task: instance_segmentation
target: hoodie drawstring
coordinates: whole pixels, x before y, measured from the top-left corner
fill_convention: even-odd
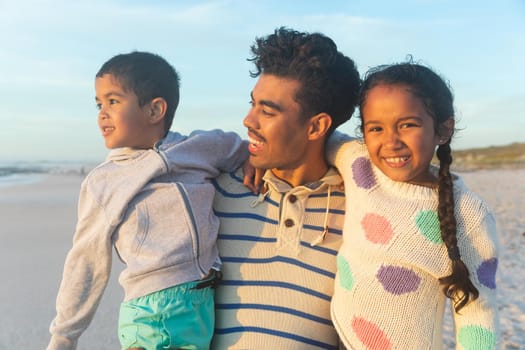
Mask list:
[[[322,233],[314,240],[309,244],[313,247],[324,241],[325,237],[328,232],[328,220],[330,204],[331,192],[331,185],[329,185],[328,190],[327,201],[325,215],[323,226],[324,228]]]
[[[260,192],[257,198],[253,201],[252,201],[250,205],[252,208],[263,202],[264,202],[266,196],[268,195],[269,191],[269,190],[266,184],[265,184],[263,188],[264,193]]]

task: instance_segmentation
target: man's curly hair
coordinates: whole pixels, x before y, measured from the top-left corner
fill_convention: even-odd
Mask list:
[[[301,83],[301,87],[295,98],[302,108],[303,116],[306,119],[323,112],[331,116],[332,124],[329,134],[352,116],[358,102],[360,83],[359,73],[353,61],[338,51],[337,47],[333,40],[320,33],[306,33],[280,27],[273,34],[260,38],[256,38],[255,43],[250,47],[254,57],[247,59],[255,64],[255,71],[250,71],[251,77],[256,77],[262,74],[267,74],[297,80]]]

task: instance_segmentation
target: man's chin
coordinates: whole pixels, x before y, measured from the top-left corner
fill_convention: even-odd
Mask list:
[[[267,169],[269,168],[268,163],[263,160],[259,157],[251,155],[250,154],[249,161],[250,165],[255,168],[263,169]]]

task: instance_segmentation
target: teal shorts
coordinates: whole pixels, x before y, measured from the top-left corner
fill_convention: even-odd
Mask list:
[[[199,284],[206,280],[191,282],[179,285],[122,303],[120,308],[118,332],[122,349],[137,348],[143,348],[147,350],[168,349],[209,349],[210,344],[214,329],[214,289],[208,284],[203,288],[194,288]],[[210,279],[217,278],[213,275]]]

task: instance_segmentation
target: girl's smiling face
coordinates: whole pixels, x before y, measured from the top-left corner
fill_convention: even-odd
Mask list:
[[[372,161],[384,174],[393,180],[427,186],[432,186],[436,183],[436,179],[431,173],[429,168],[436,149],[440,141],[440,137],[436,131],[434,120],[428,113],[421,99],[414,95],[406,85],[395,85],[379,84],[369,91],[362,109],[362,118],[364,139]]]

